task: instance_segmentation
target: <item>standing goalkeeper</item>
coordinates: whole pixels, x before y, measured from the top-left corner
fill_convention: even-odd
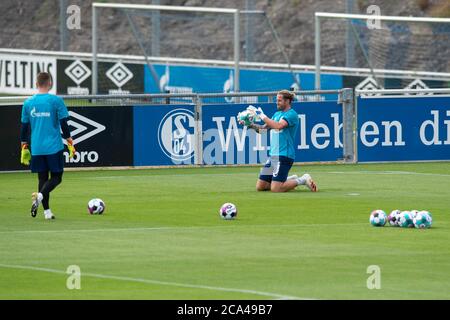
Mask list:
[[[21,164],[29,165],[31,159],[31,171],[38,174],[38,192],[32,193],[32,199],[31,216],[35,218],[40,203],[44,208],[44,215],[45,219],[54,219],[55,217],[51,211],[49,205],[50,192],[56,188],[61,182],[64,168],[64,163],[63,152],[64,146],[61,137],[61,129],[63,138],[66,139],[69,151],[69,157],[72,157],[75,151],[67,122],[69,115],[66,106],[61,98],[48,93],[52,86],[52,82],[50,74],[46,72],[42,72],[37,75],[37,83],[38,93],[26,100],[23,104],[21,122]],[[31,130],[31,152],[30,154],[28,138],[30,128]]]
[[[266,116],[260,108],[249,107],[249,110],[255,113],[256,117],[264,121],[264,125],[252,124],[248,127],[254,129],[258,133],[262,130],[270,129],[270,157],[262,169],[258,180],[256,186],[257,191],[287,192],[295,188],[299,185],[306,185],[311,191],[315,192],[318,190],[315,183],[309,174],[304,174],[301,178],[296,175],[288,177],[288,173],[292,166],[295,158],[295,136],[299,126],[298,114],[292,109],[291,105],[295,95],[287,90],[283,90],[277,93],[277,112],[270,118]],[[244,122],[240,121],[241,125]]]

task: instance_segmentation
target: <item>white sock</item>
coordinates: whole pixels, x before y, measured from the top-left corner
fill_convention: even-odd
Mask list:
[[[39,192],[37,196],[37,199],[39,203],[40,205],[43,199],[43,194]]]
[[[296,179],[297,183],[297,185],[306,185],[307,177],[308,176],[304,175],[301,177]]]
[[[48,210],[44,210],[44,214],[45,216],[52,215],[53,215],[51,211],[51,209],[46,209]]]

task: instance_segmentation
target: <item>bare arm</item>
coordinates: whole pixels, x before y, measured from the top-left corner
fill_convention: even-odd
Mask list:
[[[287,121],[283,119],[278,122],[271,119],[267,117],[266,117],[262,120],[266,123],[265,124],[264,126],[269,129],[275,129],[280,130],[285,128],[289,125]]]
[[[267,124],[261,125],[255,124],[251,124],[251,125],[247,127],[253,129],[258,133],[262,133],[261,132],[266,130],[268,129]]]
[[[267,117],[262,120],[266,123],[263,125],[252,124],[248,127],[255,130],[257,133],[261,133],[263,131],[271,129],[275,129],[280,130],[285,128],[289,125],[287,121],[283,119],[279,122],[273,120]]]

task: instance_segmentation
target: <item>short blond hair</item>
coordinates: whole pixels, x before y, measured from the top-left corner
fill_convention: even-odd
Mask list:
[[[280,95],[284,98],[282,99],[289,100],[291,104],[295,97],[295,94],[293,92],[286,90],[282,90],[278,92],[278,95]]]

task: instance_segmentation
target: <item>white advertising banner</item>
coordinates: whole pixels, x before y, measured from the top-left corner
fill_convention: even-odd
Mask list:
[[[36,56],[2,54],[1,54],[0,55],[0,93],[13,94],[32,94],[36,93],[36,77],[39,72],[49,72],[53,79],[53,86],[50,92],[56,94],[57,74],[57,67],[56,58],[52,58]]]

